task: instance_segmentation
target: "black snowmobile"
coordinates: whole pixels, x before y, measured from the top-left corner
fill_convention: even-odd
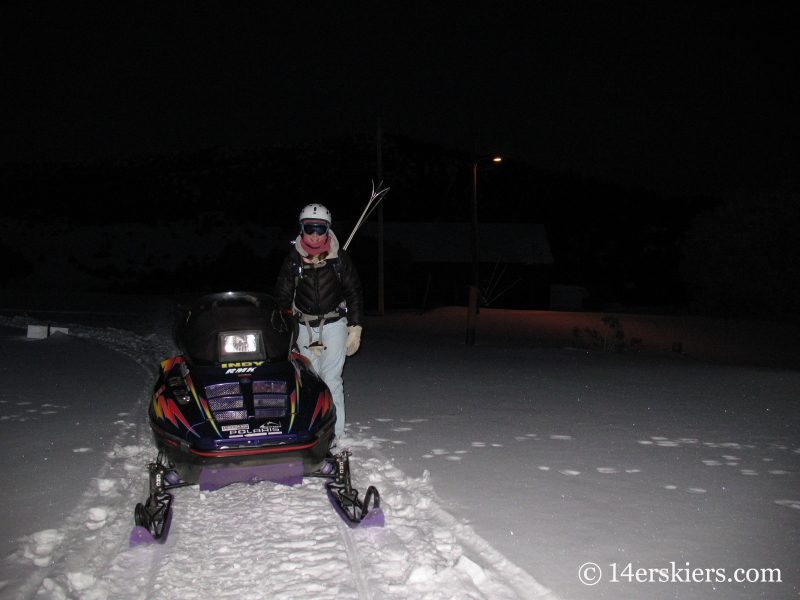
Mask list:
[[[172,488],[198,484],[201,491],[212,491],[233,483],[267,481],[289,485],[301,483],[304,476],[325,477],[327,493],[338,514],[352,527],[383,526],[384,519],[378,491],[370,485],[362,501],[350,482],[349,451],[331,454],[336,414],[329,389],[296,348],[298,324],[290,313],[277,309],[271,296],[259,293],[229,292],[206,296],[198,300],[174,328],[174,339],[182,354],[163,361],[149,408],[149,420],[159,455],[148,467],[150,474],[150,497],[135,507],[131,545],[166,541],[172,517]]]

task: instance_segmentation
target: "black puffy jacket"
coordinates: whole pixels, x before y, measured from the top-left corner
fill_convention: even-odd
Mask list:
[[[318,317],[335,311],[343,301],[347,304],[345,311],[340,311],[341,316],[347,316],[348,326],[363,325],[363,293],[359,278],[351,259],[344,250],[339,249],[338,254],[341,259],[341,280],[335,269],[336,258],[330,258],[317,265],[306,263],[297,255],[294,261],[291,255],[297,253],[293,249],[283,262],[276,284],[276,301],[279,308],[288,310],[294,307],[305,315]],[[297,281],[297,287],[295,291],[295,278],[298,274],[293,267],[295,261],[303,265],[303,274]],[[336,318],[328,318],[326,322],[336,321]],[[312,320],[310,325],[317,326],[316,320]]]

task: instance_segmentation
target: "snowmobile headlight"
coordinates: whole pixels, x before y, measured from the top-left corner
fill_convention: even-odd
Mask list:
[[[264,347],[262,336],[260,331],[236,331],[232,332],[221,332],[219,335],[219,358],[220,362],[239,361],[265,360]]]

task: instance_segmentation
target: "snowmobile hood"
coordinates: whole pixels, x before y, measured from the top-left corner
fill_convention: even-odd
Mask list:
[[[217,366],[221,363],[245,360],[260,360],[268,362],[289,361],[290,349],[296,337],[297,324],[289,314],[278,309],[272,296],[254,292],[226,292],[204,296],[196,301],[183,319],[176,325],[174,338],[176,343],[190,363],[201,366]]]

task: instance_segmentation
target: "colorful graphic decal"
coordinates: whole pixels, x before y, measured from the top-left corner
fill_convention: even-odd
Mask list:
[[[309,359],[301,354],[292,352],[292,359],[295,360],[299,360],[309,367],[310,363]]]
[[[296,414],[297,402],[297,388],[291,393],[290,397],[291,411],[291,416],[289,426],[286,433],[291,433],[295,418]]]
[[[192,380],[191,376],[187,373],[185,376],[185,380],[193,396],[201,409],[219,437],[222,438],[223,436],[213,418],[206,401],[204,398],[200,397]]]
[[[332,402],[332,397],[330,392],[327,388],[322,392],[320,393],[317,404],[308,429],[310,430],[314,423],[318,415],[326,415],[330,410]]]
[[[183,364],[183,359],[181,356],[173,357],[161,362],[161,367],[162,371],[165,375],[171,370],[173,366]]]
[[[154,411],[157,417],[162,420],[167,419],[176,427],[179,421],[189,431],[198,437],[201,437],[191,426],[186,420],[179,409],[171,399],[166,398],[160,394],[154,402]]]
[[[205,399],[198,394],[187,367],[182,356],[177,356],[165,360],[161,362],[161,368],[165,378],[174,367],[180,366],[181,373],[195,401],[207,420],[209,421],[219,437],[223,437],[214,420]],[[168,405],[161,406],[160,397],[166,388],[163,385],[155,395],[153,401],[155,414],[163,419],[163,415],[169,414],[164,409]],[[181,422],[185,424],[188,429],[200,437],[185,420],[178,407],[170,400],[169,402],[177,413]],[[174,418],[169,419],[175,424]]]

